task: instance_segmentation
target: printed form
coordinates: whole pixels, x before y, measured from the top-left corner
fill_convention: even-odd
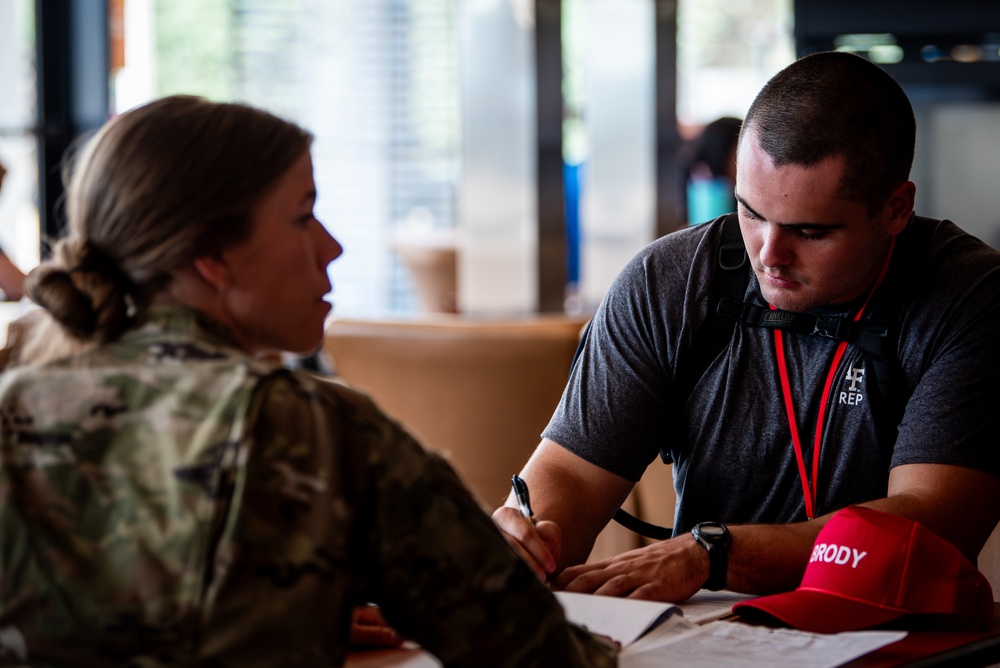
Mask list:
[[[835,634],[819,634],[781,628],[771,628],[717,620],[729,614],[733,603],[752,597],[731,592],[701,591],[683,604],[673,604],[561,592],[556,593],[570,620],[595,632],[615,639],[623,646],[618,660],[621,668],[660,668],[667,659],[671,667],[730,668],[735,665],[766,668],[833,668],[905,637],[906,631],[863,631]]]

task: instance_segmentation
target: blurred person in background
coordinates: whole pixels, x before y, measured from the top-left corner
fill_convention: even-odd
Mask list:
[[[694,142],[685,172],[686,184],[687,218],[690,224],[702,223],[736,210],[734,191],[736,180],[736,150],[742,120],[734,117],[721,117],[707,124]]]

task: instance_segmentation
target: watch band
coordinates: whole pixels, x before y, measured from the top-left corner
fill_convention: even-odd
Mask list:
[[[728,551],[731,541],[731,534],[726,526],[717,522],[702,522],[694,526],[691,532],[694,538],[708,553],[710,561],[710,574],[703,587],[713,591],[724,589],[726,585],[728,566]]]

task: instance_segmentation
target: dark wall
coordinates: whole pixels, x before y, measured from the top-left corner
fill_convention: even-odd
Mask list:
[[[906,88],[921,88],[928,85],[951,89],[960,87],[978,89],[978,95],[1000,100],[1000,3],[993,0],[906,0],[867,0],[863,2],[838,0],[794,0],[796,49],[799,56],[836,48],[851,40],[852,35],[883,35],[902,49],[902,60],[897,63],[882,63],[883,67]],[[962,62],[955,58],[975,58],[970,62]]]
[[[63,224],[60,208],[63,196],[61,165],[65,154],[81,136],[99,127],[107,120],[109,112],[108,74],[109,70],[107,0],[36,0],[37,111],[39,171],[39,210],[42,239],[42,256],[47,256],[50,242],[61,235]]]

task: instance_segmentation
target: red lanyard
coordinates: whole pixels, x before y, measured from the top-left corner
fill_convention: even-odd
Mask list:
[[[811,476],[807,474],[803,451],[796,418],[784,351],[782,330],[774,329],[775,352],[789,426],[803,492],[807,518],[811,520],[815,518],[815,508],[818,491],[818,474],[822,437],[828,401],[836,373],[847,346],[847,341],[840,341],[835,351],[823,389],[816,425]],[[888,268],[895,245],[895,237],[893,235],[888,255],[877,279],[865,302],[852,318],[855,322],[859,321],[871,298],[883,280]],[[774,306],[770,305],[771,310],[777,310]]]

